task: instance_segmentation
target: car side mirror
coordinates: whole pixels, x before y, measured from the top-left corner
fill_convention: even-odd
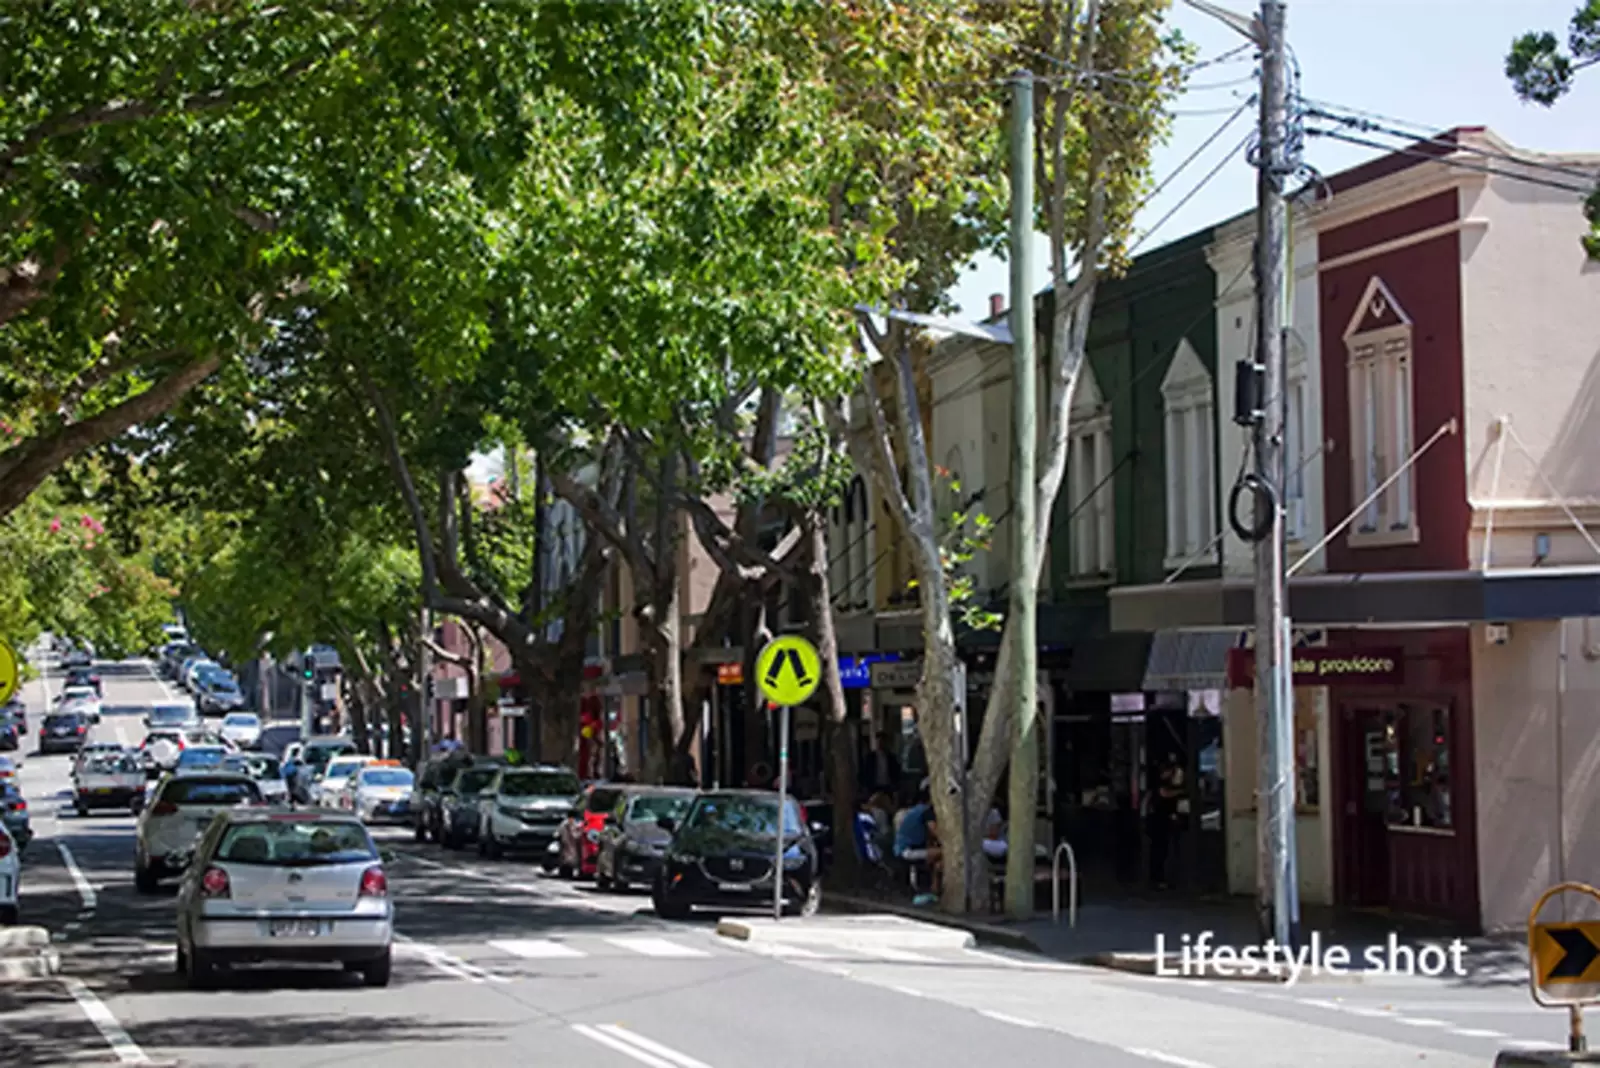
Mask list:
[[[393,849],[383,849],[379,851],[380,860],[384,863],[387,864],[394,863],[399,855]]]
[[[677,825],[677,821],[671,817],[664,816],[657,819],[656,823],[659,828],[669,833],[675,832]]]
[[[615,814],[607,814],[604,818],[604,826],[611,828],[618,826],[618,820]]]

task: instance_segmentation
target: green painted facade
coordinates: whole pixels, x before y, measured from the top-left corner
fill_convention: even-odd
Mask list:
[[[1214,233],[1209,227],[1137,258],[1124,275],[1100,284],[1090,325],[1087,358],[1111,411],[1113,447],[1116,459],[1113,477],[1116,582],[1119,586],[1158,583],[1165,579],[1166,514],[1163,382],[1181,340],[1186,338],[1211,374],[1217,411],[1228,412],[1217,390],[1216,276],[1204,255]],[[1070,577],[1069,517],[1074,504],[1063,489],[1051,517],[1051,588],[1055,602],[1098,614],[1104,611],[1108,586],[1075,586]],[[1216,578],[1218,569],[1214,562],[1185,570],[1183,579]],[[1212,465],[1219,487],[1231,481],[1231,473],[1218,469],[1214,435]]]

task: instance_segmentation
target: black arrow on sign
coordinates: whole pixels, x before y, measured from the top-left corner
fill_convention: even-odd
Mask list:
[[[801,656],[798,649],[790,648],[787,653],[792,670],[800,686],[805,687],[810,681],[808,673],[803,666]]]
[[[1564,955],[1547,974],[1546,980],[1567,979],[1580,979],[1594,962],[1600,958],[1600,951],[1584,930],[1576,928],[1548,929],[1549,936],[1564,951]]]
[[[790,648],[781,651],[774,658],[766,675],[766,680],[769,685],[776,685],[782,675],[785,664],[789,665],[799,685],[803,687],[809,683],[809,676],[802,664],[801,658],[797,649]]]

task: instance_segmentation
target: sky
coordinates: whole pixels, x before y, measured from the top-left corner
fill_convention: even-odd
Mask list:
[[[1580,74],[1575,90],[1549,110],[1518,101],[1503,74],[1504,57],[1514,36],[1529,30],[1551,30],[1561,39],[1580,0],[1288,0],[1287,34],[1301,68],[1303,97],[1338,110],[1369,112],[1432,131],[1482,124],[1516,146],[1548,152],[1600,150],[1600,67]],[[1188,166],[1142,211],[1135,228],[1141,232],[1158,224],[1220,163],[1222,169],[1140,245],[1145,252],[1252,207],[1255,175],[1237,149],[1255,115],[1252,108]],[[1200,146],[1253,91],[1248,81],[1255,69],[1251,56],[1195,71],[1191,88],[1173,106],[1179,114],[1171,140],[1155,153],[1153,173],[1159,183]],[[986,319],[990,294],[1007,292],[1010,274],[1004,260],[986,256],[974,261],[952,294],[964,319]],[[1220,56],[1244,42],[1237,32],[1177,0],[1170,20],[1199,50],[1200,61]],[[1324,138],[1308,138],[1304,159],[1326,175],[1382,153]],[[1035,246],[1036,289],[1048,283],[1048,249],[1041,239]],[[1247,0],[1215,0],[1220,5],[1241,12],[1254,10]],[[1399,141],[1359,134],[1366,140]]]

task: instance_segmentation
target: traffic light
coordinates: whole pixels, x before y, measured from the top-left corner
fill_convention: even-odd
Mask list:
[[[303,678],[307,681],[313,681],[315,678],[316,666],[315,657],[311,654],[306,654],[303,659]]]

